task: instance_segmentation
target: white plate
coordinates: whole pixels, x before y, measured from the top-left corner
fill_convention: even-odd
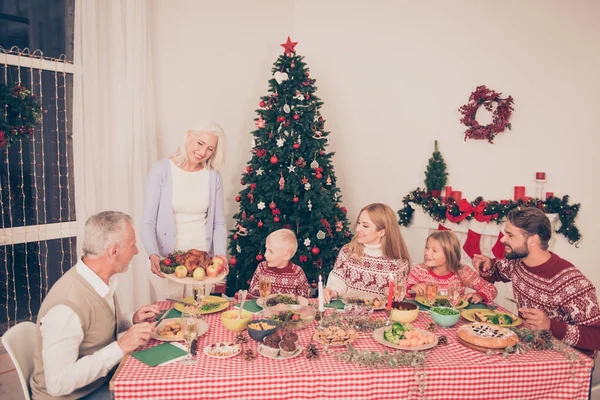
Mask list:
[[[162,329],[170,323],[175,322],[181,322],[181,318],[169,318],[161,321],[156,329],[152,334],[152,338],[161,341],[183,341],[183,335],[179,335],[171,337],[159,336],[158,334],[158,330]],[[207,332],[209,327],[207,323],[203,320],[197,319],[197,338],[203,335]]]
[[[204,352],[207,356],[221,359],[233,357],[237,355],[241,352],[241,344],[228,343],[218,342],[204,347]],[[231,353],[226,355],[219,355],[213,353],[216,348],[231,348]]]
[[[295,352],[291,355],[286,357],[282,356],[278,353],[277,356],[272,356],[264,352],[263,349],[266,346],[263,344],[259,344],[257,348],[257,352],[262,356],[273,359],[278,360],[284,360],[294,358],[301,354],[303,349],[299,344],[296,344],[297,347]]]
[[[296,300],[300,306],[307,306],[309,303],[308,299],[304,298],[306,297],[284,294],[273,294],[268,296],[267,296],[266,300],[267,299],[272,298],[279,295],[282,296],[287,296],[291,297],[294,296]],[[261,298],[260,298],[256,300],[257,305],[263,308],[265,308],[265,304],[264,306],[265,299]],[[284,303],[278,303],[281,304],[286,304]],[[273,307],[275,306],[271,306],[269,307]]]
[[[163,274],[166,278],[174,282],[182,284],[186,284],[193,285],[194,281],[193,277],[188,277],[180,278],[176,277],[174,273],[172,274]],[[223,280],[227,275],[225,271],[216,277],[205,277],[201,282],[205,283],[206,285],[213,284],[223,281]]]
[[[386,304],[385,300],[383,300],[382,296],[374,295],[368,295],[364,294],[366,295],[349,296],[345,296],[341,298],[342,303],[346,305],[351,304],[355,304],[365,306],[365,304],[360,302],[352,302],[348,300],[351,299],[366,299],[370,301],[372,301],[376,298],[380,300],[381,304],[379,307],[376,307],[372,306],[374,311],[384,310],[386,306]]]
[[[386,346],[397,349],[404,350],[413,351],[426,350],[435,347],[438,343],[438,339],[436,335],[432,333],[422,329],[415,328],[411,329],[414,331],[427,333],[429,335],[434,335],[434,342],[416,346],[412,346],[396,345],[391,343],[385,340],[383,332],[392,328],[391,326],[385,326],[375,330],[373,333],[373,338],[379,343]]]

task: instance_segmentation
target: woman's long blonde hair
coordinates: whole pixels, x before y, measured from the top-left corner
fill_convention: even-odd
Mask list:
[[[180,146],[171,154],[171,158],[176,165],[181,166],[188,160],[187,155],[186,146],[192,136],[201,133],[209,133],[215,135],[218,139],[214,152],[205,162],[205,169],[214,170],[218,172],[223,165],[224,160],[225,135],[222,128],[215,122],[206,120],[202,120],[195,123],[186,133]],[[191,135],[188,139],[188,135],[191,131]]]
[[[455,233],[448,231],[436,231],[428,236],[426,243],[431,239],[434,239],[438,241],[441,247],[445,257],[448,270],[452,272],[457,273],[462,267],[461,262],[461,250],[460,243]]]
[[[385,234],[381,237],[382,253],[386,258],[393,259],[400,259],[407,260],[409,266],[411,262],[408,250],[400,231],[398,222],[394,212],[388,205],[380,203],[372,203],[362,208],[357,218],[356,225],[362,213],[365,210],[375,225],[377,231],[385,230]],[[364,254],[364,245],[357,241],[356,234],[347,246],[352,256],[359,258]]]

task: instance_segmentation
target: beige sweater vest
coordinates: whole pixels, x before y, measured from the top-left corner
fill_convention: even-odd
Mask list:
[[[40,322],[49,310],[57,305],[65,305],[71,308],[79,317],[85,337],[79,347],[79,358],[92,354],[116,340],[118,325],[118,318],[120,311],[116,295],[114,296],[115,306],[115,312],[113,312],[108,304],[80,274],[73,267],[60,278],[49,291],[40,308],[37,321],[37,334],[34,361],[34,369],[30,382],[33,399],[62,399],[67,400],[78,399],[92,392],[104,384],[111,374],[88,384],[76,390],[71,394],[59,397],[54,397],[48,394],[46,387],[43,361],[42,356],[42,339],[40,331]]]

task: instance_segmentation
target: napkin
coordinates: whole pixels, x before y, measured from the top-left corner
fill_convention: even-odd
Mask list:
[[[173,308],[172,308],[162,312],[156,316],[156,320],[160,319],[165,311],[167,314],[165,317],[165,319],[174,318],[180,318],[181,316],[181,312]]]
[[[246,311],[248,311],[252,313],[257,313],[261,311],[262,309],[263,308],[258,305],[257,306],[256,300],[246,300],[243,307]],[[234,306],[239,309],[239,303],[238,303]]]
[[[339,309],[344,309],[345,305],[340,299],[332,299],[330,303],[325,305],[325,307]]]
[[[170,343],[164,343],[159,345],[133,353],[131,356],[151,367],[154,367],[161,364],[186,355],[186,351]]]

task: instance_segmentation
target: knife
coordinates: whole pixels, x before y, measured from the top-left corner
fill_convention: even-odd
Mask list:
[[[519,308],[520,308],[520,307],[519,303],[515,300],[511,298],[505,297],[505,299],[513,303]]]
[[[182,300],[178,300],[170,298],[168,298],[165,300],[176,302],[174,303],[179,303],[188,306],[195,306],[196,304],[192,302],[187,302]],[[218,304],[229,303],[230,301],[231,300],[224,299],[221,301],[210,301],[210,303],[214,303]]]
[[[167,310],[163,312],[163,313],[155,322],[155,327],[157,327],[164,318],[165,320],[165,318],[173,308],[171,308]]]

